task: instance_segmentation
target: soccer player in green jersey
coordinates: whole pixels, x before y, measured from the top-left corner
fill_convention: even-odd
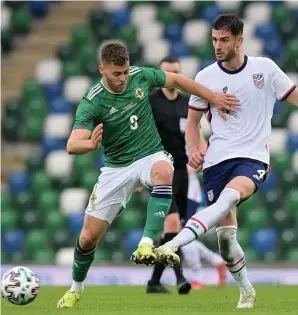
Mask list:
[[[67,144],[67,151],[71,154],[83,154],[96,149],[102,144],[105,152],[105,167],[101,168],[101,173],[90,197],[85,216],[84,223],[80,236],[75,245],[72,277],[73,281],[71,288],[58,302],[57,308],[70,308],[76,305],[83,295],[84,282],[91,264],[94,259],[95,251],[98,243],[113,221],[124,209],[136,186],[140,184],[148,187],[152,190],[147,209],[147,218],[143,236],[136,251],[132,254],[132,258],[136,263],[150,265],[157,260],[153,250],[153,241],[163,229],[164,221],[171,205],[172,193],[173,161],[169,153],[165,152],[155,125],[148,96],[150,91],[153,87],[175,87],[188,93],[200,96],[216,106],[220,115],[224,115],[222,110],[227,109],[231,110],[231,105],[238,105],[238,101],[232,94],[216,94],[196,82],[181,75],[143,67],[134,67],[129,65],[129,53],[123,44],[116,42],[111,42],[104,45],[101,51],[101,58],[99,68],[102,79],[88,89],[77,109],[74,125]]]

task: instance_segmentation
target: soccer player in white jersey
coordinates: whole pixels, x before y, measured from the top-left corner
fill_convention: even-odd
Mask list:
[[[243,23],[235,14],[225,14],[217,17],[212,26],[212,38],[217,62],[199,72],[195,80],[215,92],[222,91],[235,94],[240,100],[240,106],[236,112],[228,111],[223,115],[215,109],[213,105],[196,96],[190,96],[189,109],[186,130],[186,140],[190,155],[189,164],[196,169],[203,162],[204,190],[209,206],[196,214],[188,221],[185,227],[174,239],[155,250],[158,259],[169,265],[175,264],[178,258],[174,252],[179,248],[195,240],[216,224],[219,249],[228,268],[240,288],[240,297],[237,308],[254,308],[256,293],[247,276],[244,252],[237,241],[237,226],[236,207],[255,193],[257,189],[265,180],[269,164],[269,150],[268,143],[271,130],[271,121],[275,99],[284,100],[298,108],[298,90],[285,73],[269,58],[246,56],[241,49],[243,41]],[[209,140],[209,146],[205,155],[199,151],[199,122],[204,112],[206,113],[212,128],[212,134]]]

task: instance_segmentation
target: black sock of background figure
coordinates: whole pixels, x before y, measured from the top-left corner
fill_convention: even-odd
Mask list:
[[[177,282],[177,283],[181,281],[185,280],[182,269],[181,263],[180,263],[174,267],[173,268],[174,271],[176,276]],[[165,243],[168,242],[174,238],[178,233],[166,233],[164,237],[165,241]],[[178,251],[176,253],[181,259],[181,252],[179,248]]]
[[[162,275],[162,274],[166,267],[165,264],[164,264],[160,262],[156,262],[154,265],[154,268],[151,279],[149,282],[149,284],[158,284],[160,283],[160,279]],[[165,242],[165,240],[163,236],[160,240],[159,245],[160,246],[164,244]]]

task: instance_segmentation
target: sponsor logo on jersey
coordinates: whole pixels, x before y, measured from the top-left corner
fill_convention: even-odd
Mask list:
[[[164,211],[162,211],[155,213],[154,216],[165,217],[166,216]]]
[[[113,107],[112,107],[109,113],[111,115],[117,112],[118,110]]]
[[[136,88],[135,93],[136,98],[143,99],[145,95],[144,92],[145,91],[141,88]]]
[[[253,74],[253,79],[255,86],[259,88],[259,89],[263,88],[264,84],[264,77],[263,73],[258,73],[260,74]]]
[[[211,203],[214,198],[214,194],[213,190],[211,190],[207,192],[208,199]]]

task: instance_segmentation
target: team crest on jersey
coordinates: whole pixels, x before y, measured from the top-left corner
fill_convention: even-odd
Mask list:
[[[264,77],[263,73],[258,73],[260,74],[253,74],[253,79],[255,86],[259,88],[260,90],[264,85]]]
[[[211,203],[214,198],[214,194],[213,190],[211,190],[207,192],[208,199]]]
[[[222,89],[223,93],[227,93],[228,89],[228,87],[226,86]],[[230,111],[226,109],[222,109],[223,112],[227,114],[231,113],[230,112]]]
[[[136,88],[135,93],[136,98],[143,99],[145,94],[144,95],[144,90],[141,88]]]

